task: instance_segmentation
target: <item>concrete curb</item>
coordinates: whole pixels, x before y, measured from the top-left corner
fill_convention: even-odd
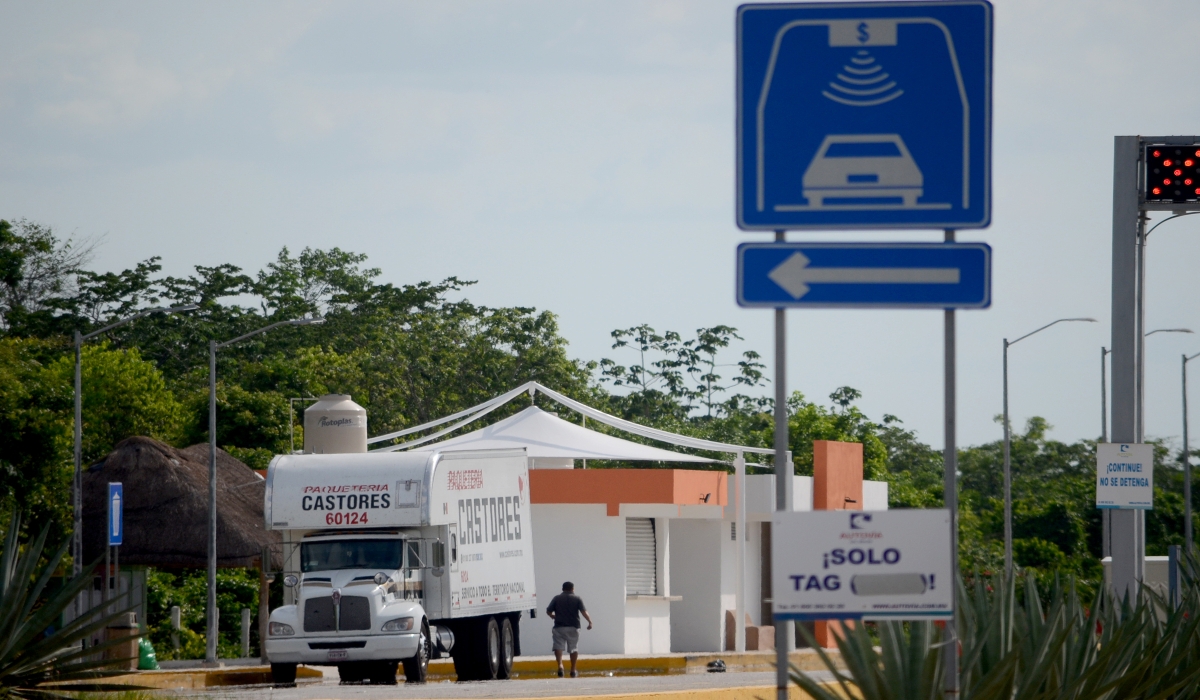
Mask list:
[[[271,683],[270,666],[240,666],[238,667],[188,670],[184,671],[175,670],[143,671],[106,679],[105,682],[147,687],[161,690],[200,689],[225,686],[238,686],[267,684]],[[302,684],[320,682],[325,675],[319,670],[305,666],[298,666],[296,682]]]
[[[775,686],[750,686],[746,687],[658,691],[625,693],[539,697],[531,700],[774,700],[776,691]],[[811,696],[793,684],[788,691],[788,700],[813,700]],[[835,692],[839,692],[837,688],[830,688]]]
[[[581,676],[625,676],[705,673],[709,662],[720,659],[725,663],[727,672],[769,672],[775,669],[775,653],[771,651],[762,652],[683,654],[639,657],[619,656],[582,656],[577,667]],[[557,665],[553,658],[541,657],[529,659],[517,658],[512,669],[517,678],[551,678],[557,676]],[[804,649],[789,653],[790,663],[805,671],[827,671],[816,650]],[[455,676],[452,661],[448,659],[430,661],[429,674],[430,680],[453,680]],[[839,653],[835,650],[825,650],[840,670],[844,668]],[[563,665],[569,667],[565,659]]]

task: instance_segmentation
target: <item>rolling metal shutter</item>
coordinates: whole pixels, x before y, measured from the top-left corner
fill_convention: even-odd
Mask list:
[[[653,520],[649,518],[626,518],[626,595],[657,595],[656,567],[656,544]]]

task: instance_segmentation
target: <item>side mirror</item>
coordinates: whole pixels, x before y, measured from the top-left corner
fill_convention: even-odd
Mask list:
[[[431,550],[431,563],[434,568],[443,568],[446,564],[446,546],[444,542],[438,541],[432,543]]]
[[[290,587],[296,587],[299,583],[299,578],[294,574],[289,574],[284,577],[283,582],[285,586]]]

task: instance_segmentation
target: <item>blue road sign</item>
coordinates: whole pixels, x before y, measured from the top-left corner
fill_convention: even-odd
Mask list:
[[[108,487],[108,546],[120,546],[123,542],[123,485],[119,482],[109,482]]]
[[[860,228],[981,228],[990,224],[992,7],[988,0],[742,5],[737,14],[737,223],[745,230]]]
[[[872,307],[895,308],[987,308],[990,304],[991,248],[985,243],[846,243],[744,243],[737,248],[737,297],[740,306],[775,308],[786,307],[835,308]]]

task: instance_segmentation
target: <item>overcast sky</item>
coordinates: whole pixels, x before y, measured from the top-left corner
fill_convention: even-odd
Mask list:
[[[739,309],[734,302],[734,251],[737,243],[766,237],[738,231],[734,222],[734,3],[720,2],[105,2],[0,2],[0,218],[29,218],[76,237],[104,236],[93,267],[115,271],[157,254],[170,275],[226,261],[256,271],[283,247],[337,247],[365,253],[397,285],[452,276],[477,280],[468,297],[486,305],[526,305],[554,311],[576,358],[624,357],[610,348],[609,331],[642,323],[684,332],[721,323],[739,327],[748,347],[772,358],[772,313]],[[1000,437],[1002,342],[1063,316],[1095,316],[1099,324],[1061,324],[1011,350],[1011,408],[1018,427],[1032,414],[1048,418],[1058,439],[1096,438],[1100,431],[1100,347],[1109,344],[1112,136],[1200,133],[1200,96],[1193,73],[1200,60],[1200,15],[1193,0],[997,0],[995,13],[994,204],[991,228],[959,233],[959,240],[984,240],[994,247],[993,307],[959,314],[959,444],[977,444]],[[896,414],[932,445],[942,445],[941,313],[933,311],[789,312],[789,386],[822,401],[839,385],[858,387],[868,415]],[[1196,336],[1158,334],[1147,341],[1147,433],[1176,440],[1180,434],[1180,353],[1200,352],[1200,311],[1196,307],[1200,217],[1166,223],[1150,238],[1147,328],[1192,327]],[[803,234],[813,240],[941,240],[940,231],[882,234]]]

